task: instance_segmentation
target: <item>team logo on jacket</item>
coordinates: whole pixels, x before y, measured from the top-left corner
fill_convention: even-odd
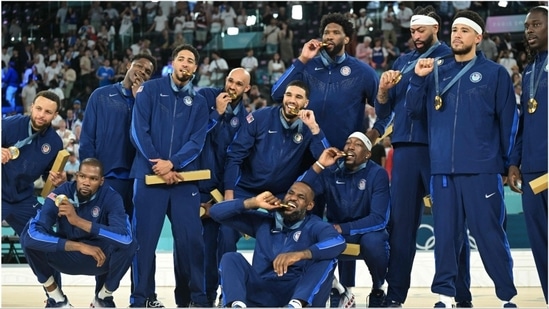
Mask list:
[[[293,139],[294,143],[299,144],[303,141],[303,135],[300,133],[295,133]]]
[[[92,217],[97,218],[99,216],[100,212],[100,208],[98,206],[94,206],[91,211],[91,213]]]
[[[185,96],[183,100],[185,105],[190,106],[191,106],[193,101],[192,97],[188,96]]]
[[[341,75],[344,76],[349,76],[351,73],[351,68],[348,66],[343,66],[340,70]]]
[[[470,76],[470,81],[474,83],[478,83],[482,78],[482,74],[479,72],[473,72]]]
[[[142,92],[143,88],[143,85],[141,85],[136,92],[137,93]]]
[[[444,59],[439,58],[437,61],[437,65],[439,66],[443,64],[444,63]]]
[[[301,234],[301,231],[298,231],[293,234],[293,238],[295,242],[298,242],[299,239]]]
[[[51,149],[51,146],[47,143],[46,143],[41,146],[41,150],[43,154],[46,154],[50,153]]]
[[[359,182],[358,187],[358,189],[363,191],[364,189],[365,191],[366,185],[366,181],[365,179],[361,179]]]
[[[239,121],[238,117],[233,117],[230,121],[230,123],[231,127],[235,128],[239,125]]]

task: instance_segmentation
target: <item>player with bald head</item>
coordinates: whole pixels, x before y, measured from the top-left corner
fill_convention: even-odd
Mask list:
[[[416,62],[420,59],[431,57],[439,57],[451,54],[450,47],[437,39],[441,20],[432,6],[416,8],[410,22],[410,31],[415,49],[399,57],[395,62],[392,69],[382,73],[375,103],[376,113],[380,122],[388,123],[385,119],[394,115],[394,128],[391,138],[394,151],[393,156],[393,166],[391,178],[391,214],[389,222],[391,252],[387,277],[388,287],[385,302],[387,306],[399,307],[405,302],[410,285],[412,267],[416,251],[416,238],[423,212],[423,197],[429,193],[430,163],[426,118],[413,119],[408,115],[405,104],[406,92]],[[460,263],[460,270],[456,284],[456,300],[459,307],[470,307],[472,298],[470,291],[469,256],[469,243],[464,242]]]
[[[218,270],[217,243],[220,225],[209,217],[209,209],[212,205],[212,198],[209,193],[215,189],[224,192],[223,179],[227,148],[241,125],[246,120],[247,112],[242,100],[244,93],[249,91],[251,78],[249,72],[240,67],[231,70],[225,80],[225,88],[202,88],[197,92],[205,97],[209,111],[209,119],[208,132],[203,150],[197,160],[201,169],[210,169],[212,178],[198,182],[201,199],[201,205],[207,213],[202,219],[205,248],[206,276],[206,287],[208,299],[212,306],[216,298],[218,283]],[[190,301],[190,296],[186,283],[176,284],[175,296],[177,305],[187,307]]]

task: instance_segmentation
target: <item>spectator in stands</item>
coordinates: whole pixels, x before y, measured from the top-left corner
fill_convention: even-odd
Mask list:
[[[149,35],[150,38],[156,41],[156,37],[157,39],[161,34],[164,29],[169,29],[168,22],[168,16],[165,15],[161,7],[156,8],[156,15],[154,18],[153,24],[150,27],[145,33]],[[141,54],[144,51],[140,51]]]
[[[372,56],[373,51],[370,45],[373,39],[369,36],[364,36],[363,41],[362,43],[358,44],[357,43],[355,57],[359,60],[371,66]]]
[[[509,74],[510,77],[513,73],[512,69],[514,66],[518,66],[516,61],[511,55],[511,51],[507,49],[500,51],[500,53],[497,62],[506,68],[506,69]]]
[[[218,46],[219,37],[217,36],[221,33],[222,29],[222,22],[220,10],[219,6],[215,5],[212,8],[210,20],[210,30],[211,37],[214,41],[214,48],[219,48],[222,46]]]
[[[221,16],[220,16],[222,23],[222,32],[226,32],[229,27],[235,27],[235,23],[237,15],[236,14],[231,4],[231,2],[224,2],[224,4],[220,6],[220,12]]]
[[[225,77],[229,69],[228,65],[225,59],[221,58],[219,51],[213,51],[211,55],[212,59],[210,63],[209,70],[211,74],[210,79],[212,86],[220,88],[224,86]]]
[[[374,46],[372,49],[372,60],[371,64],[372,66],[378,74],[379,77],[387,67],[388,55],[387,49],[382,45],[383,41],[381,38],[375,38],[374,41]]]
[[[498,57],[498,49],[495,42],[491,40],[488,32],[483,32],[483,37],[481,41],[478,46],[478,47],[484,54],[486,58],[495,61],[497,61]]]
[[[67,4],[69,2],[63,1],[61,3],[60,1],[60,6],[57,11],[55,19],[55,23],[60,26],[59,27],[59,33],[63,38],[68,31],[67,14],[68,11]]]
[[[293,42],[294,34],[289,25],[287,21],[282,21],[279,23],[281,30],[280,28],[279,35],[280,57],[283,62],[287,65],[289,65],[293,62],[294,58]]]
[[[186,13],[184,15],[184,22],[182,30],[183,35],[186,44],[194,44],[194,34],[196,29],[196,25],[195,22],[190,14]]]
[[[384,10],[381,14],[381,29],[383,32],[383,39],[390,40],[394,44],[396,44],[396,36],[395,23],[397,23],[396,15],[393,8],[393,2],[387,4]]]
[[[258,59],[254,56],[254,52],[253,48],[249,48],[246,53],[246,57],[242,58],[240,66],[244,68],[250,75],[251,79],[251,84],[255,84],[255,79],[256,71],[259,65]]]
[[[204,8],[204,4],[200,3],[196,4],[197,9],[196,9],[198,14],[197,14],[195,19],[196,27],[195,35],[196,41],[199,46],[200,46],[206,43],[208,32],[208,23],[206,13]]]
[[[207,57],[203,57],[202,62],[199,67],[198,72],[199,70],[199,76],[198,87],[208,87],[212,84],[211,83],[210,77],[212,73],[209,71],[210,63],[210,58],[206,56]]]
[[[69,152],[69,157],[67,162],[64,168],[64,172],[66,173],[67,181],[71,181],[75,180],[74,178],[75,174],[79,171],[80,163],[74,152]]]
[[[132,22],[133,18],[132,11],[130,7],[126,7],[124,11],[121,14],[121,20],[119,29],[118,33],[120,38],[121,49],[125,49],[130,46],[130,41],[133,35],[133,24]]]
[[[100,28],[103,23],[104,19],[103,9],[101,5],[100,6],[100,1],[93,1],[92,0],[90,9],[88,11],[88,16],[91,26],[98,32]]]
[[[100,87],[112,84],[114,80],[115,75],[115,71],[114,70],[110,65],[110,60],[108,59],[104,59],[103,64],[103,65],[98,68],[96,72],[96,76],[99,81],[99,87]]]
[[[268,70],[270,78],[270,84],[273,85],[278,81],[283,74],[285,72],[286,68],[284,61],[282,61],[280,56],[279,53],[275,53],[272,58],[268,63]]]
[[[400,49],[390,41],[388,40],[386,41],[385,42],[385,48],[388,54],[387,55],[387,61],[386,68],[390,69],[395,61],[400,55]]]
[[[408,7],[407,7],[405,1],[398,2],[398,8],[399,10],[396,16],[397,21],[400,27],[400,36],[398,40],[398,44],[393,44],[399,48],[403,48],[404,44],[411,38],[410,27],[410,21],[414,11]]]
[[[178,10],[175,14],[172,21],[173,27],[173,31],[174,35],[180,33],[182,33],[184,25],[186,19],[185,16],[185,12],[182,10]]]
[[[58,272],[73,274],[95,275],[96,283],[95,295],[90,307],[115,307],[113,292],[118,288],[122,278],[128,270],[137,247],[137,243],[132,237],[132,231],[127,216],[124,212],[121,198],[118,193],[108,186],[103,186],[103,167],[97,159],[86,159],[81,164],[75,182],[66,182],[47,196],[41,211],[25,226],[25,233],[21,235],[21,243],[29,264],[48,296],[45,307],[72,307],[54,275]],[[62,195],[66,196],[58,200]]]
[[[236,25],[238,28],[240,32],[245,32],[247,29],[247,21],[248,17],[246,9],[243,7],[241,8],[240,9],[240,15],[239,13],[236,19]]]
[[[66,62],[64,63],[63,72],[63,90],[64,98],[68,100],[69,98],[70,100],[72,90],[77,77],[76,71],[71,67],[71,63],[70,62]]]
[[[19,74],[16,70],[14,61],[10,61],[6,69],[2,68],[2,90],[5,94],[5,99],[10,105],[12,112],[16,112],[16,94],[19,88],[20,80]]]
[[[279,33],[280,29],[278,26],[278,22],[275,18],[271,18],[269,24],[264,28],[263,35],[264,40],[265,44],[265,51],[267,55],[271,55],[278,51],[279,47],[280,40]]]
[[[359,16],[354,20],[355,24],[354,23],[357,33],[356,37],[358,42],[362,42],[364,37],[370,33],[370,32],[369,28],[374,25],[373,24],[372,20],[367,16],[367,12],[366,8],[361,8],[359,11]]]
[[[34,76],[30,75],[29,81],[23,88],[21,94],[24,113],[24,114],[29,115],[30,115],[32,103],[38,91],[37,90],[37,85],[34,79]]]

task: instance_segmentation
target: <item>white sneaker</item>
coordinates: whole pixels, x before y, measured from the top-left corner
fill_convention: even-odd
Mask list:
[[[352,308],[356,307],[355,298],[355,296],[347,287],[344,293],[340,295],[340,299],[339,306],[337,307],[344,308]]]

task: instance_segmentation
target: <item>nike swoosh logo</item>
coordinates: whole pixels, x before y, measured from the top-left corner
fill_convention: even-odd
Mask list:
[[[416,22],[418,19],[412,19],[411,22],[412,23]]]
[[[494,195],[496,193],[494,192],[490,194],[485,194],[485,198],[487,199]]]
[[[336,180],[336,184],[345,184],[345,182],[343,181]]]
[[[161,93],[160,96],[163,97],[167,97],[170,95],[164,94]]]
[[[192,196],[196,196],[198,193],[199,192],[194,192],[193,191]]]
[[[452,77],[447,77],[443,78],[443,81],[445,81],[451,78]]]
[[[113,97],[119,95],[115,93],[116,94],[109,94],[109,97]]]
[[[268,133],[273,134],[273,133],[277,133],[277,131],[269,130],[268,129]]]
[[[325,69],[322,67],[315,67],[315,71]]]
[[[531,71],[529,71],[524,74],[525,75],[527,75],[531,73]]]

